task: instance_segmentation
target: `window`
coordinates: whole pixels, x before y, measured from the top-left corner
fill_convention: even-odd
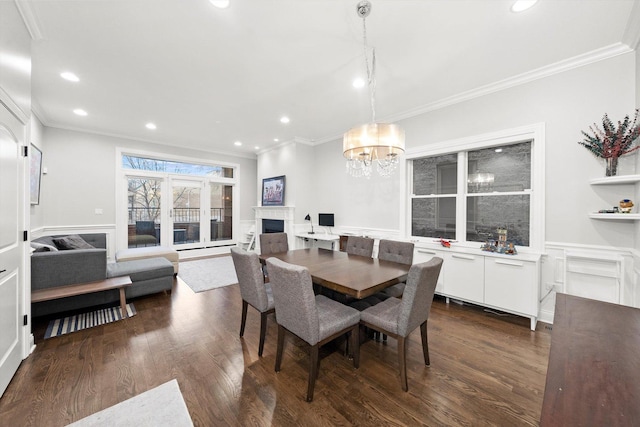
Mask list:
[[[135,154],[120,152],[119,157],[119,169],[124,178],[123,185],[119,189],[118,230],[119,247],[125,246],[122,240],[126,235],[128,247],[153,246],[162,245],[185,249],[193,249],[230,244],[234,235],[234,218],[237,214],[233,202],[237,192],[236,185],[237,165],[227,165],[207,164],[196,159],[176,158],[163,159],[147,154]]]
[[[491,138],[484,137],[475,142],[471,138],[464,141],[434,145],[408,155],[409,213],[410,233],[413,238],[443,238],[457,240],[460,244],[478,248],[481,242],[498,240],[498,228],[507,228],[507,240],[518,246],[539,248],[544,237],[543,202],[543,125],[533,128],[526,139],[520,131],[511,136]]]

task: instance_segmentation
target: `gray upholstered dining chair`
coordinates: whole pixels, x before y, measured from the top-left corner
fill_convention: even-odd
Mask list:
[[[308,384],[306,400],[310,403],[313,399],[314,388],[319,369],[319,347],[345,334],[349,335],[349,350],[352,354],[354,367],[359,368],[359,328],[360,312],[352,308],[330,299],[322,295],[314,295],[310,273],[307,268],[287,263],[275,258],[268,258],[266,261],[270,276],[276,311],[276,321],[278,325],[278,340],[275,364],[275,371],[280,372],[284,343],[285,330],[295,335],[310,345],[310,359]]]
[[[260,331],[260,335],[258,355],[262,356],[266,334],[267,320],[268,315],[275,312],[275,307],[270,284],[264,282],[264,280],[260,262],[257,254],[233,247],[231,250],[231,254],[238,279],[242,300],[242,312],[240,333],[240,337],[243,337],[246,323],[248,304],[253,307],[261,314]]]
[[[408,391],[406,360],[408,337],[413,330],[420,326],[425,365],[430,366],[427,332],[427,323],[439,274],[442,266],[443,258],[435,257],[424,263],[412,265],[409,271],[407,283],[402,299],[390,298],[361,312],[361,324],[367,327],[398,339],[398,356],[402,390]]]
[[[414,249],[414,244],[410,242],[406,242],[387,240],[381,239],[379,243],[378,258],[381,260],[391,261],[407,265],[411,265],[413,261]],[[383,290],[382,292],[387,295],[400,298],[403,294],[405,286],[405,283],[399,283]]]
[[[346,250],[347,253],[350,254],[368,257],[372,257],[374,243],[374,239],[364,237],[354,236],[349,236],[347,241]]]
[[[260,239],[260,249],[261,255],[268,255],[276,253],[285,252],[289,250],[287,233],[263,233],[259,235]]]

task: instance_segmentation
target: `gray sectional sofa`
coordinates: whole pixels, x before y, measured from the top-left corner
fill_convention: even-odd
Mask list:
[[[106,236],[103,232],[95,234],[80,234],[81,239],[94,248],[59,249],[60,238],[69,237],[65,235],[53,236],[44,236],[33,240],[31,245],[34,251],[31,256],[31,289],[34,290],[101,280],[108,278],[129,275],[133,283],[126,290],[127,299],[172,289],[174,269],[172,263],[164,258],[154,258],[114,263],[107,263]],[[118,290],[113,290],[43,302],[32,304],[32,316],[37,317],[67,311],[120,302]]]

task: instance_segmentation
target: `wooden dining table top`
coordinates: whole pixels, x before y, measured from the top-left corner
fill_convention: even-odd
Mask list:
[[[288,263],[305,267],[309,270],[313,283],[359,299],[365,298],[395,284],[406,281],[410,265],[381,260],[375,258],[359,256],[320,248],[307,248],[266,255],[260,255],[260,259],[263,264],[267,258],[274,257]]]

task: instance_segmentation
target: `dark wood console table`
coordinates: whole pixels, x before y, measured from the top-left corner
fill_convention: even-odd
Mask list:
[[[540,426],[640,426],[640,309],[563,294],[557,294],[555,314]]]

